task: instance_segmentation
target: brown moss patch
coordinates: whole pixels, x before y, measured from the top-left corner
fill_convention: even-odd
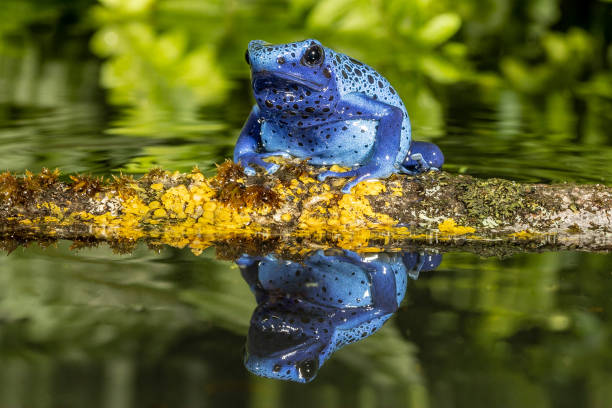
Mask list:
[[[153,182],[160,179],[165,179],[167,175],[167,171],[161,168],[153,168],[148,171],[142,178],[143,181],[148,181]]]
[[[223,203],[228,205],[235,209],[252,208],[256,209],[266,206],[276,210],[280,205],[281,201],[279,195],[265,184],[255,184],[247,185],[246,181],[247,179],[242,166],[227,159],[225,162],[217,166],[218,173],[211,181],[211,185],[217,189],[216,199]]]
[[[24,175],[20,177],[15,176],[8,171],[0,175],[0,202],[4,202],[9,204],[24,205],[31,203],[34,199],[42,194],[47,192],[59,183],[59,169],[52,170],[44,168],[39,174],[35,174],[27,170]]]
[[[221,164],[217,166],[217,175],[213,179],[213,184],[222,185],[233,182],[238,182],[246,178],[242,165],[235,163],[228,159]]]
[[[127,194],[135,194],[135,190],[130,187],[136,183],[136,182],[133,176],[120,174],[120,176],[112,175],[112,180],[108,186],[111,191],[121,191]]]
[[[103,185],[104,181],[102,177],[95,177],[88,175],[71,175],[70,178],[74,183],[69,187],[76,193],[91,197],[102,190]]]
[[[6,172],[1,174],[0,175],[0,201],[5,201],[9,202],[13,201],[18,198],[17,193],[21,187],[19,181],[12,173]]]

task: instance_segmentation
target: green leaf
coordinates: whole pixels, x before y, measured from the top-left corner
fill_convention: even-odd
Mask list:
[[[431,19],[419,30],[418,37],[423,43],[433,47],[437,46],[445,42],[453,36],[458,31],[462,24],[461,17],[455,13],[445,13],[436,16]]]
[[[453,83],[462,79],[462,72],[450,62],[437,56],[431,55],[425,55],[421,61],[421,66],[423,73],[436,81],[442,83]]]

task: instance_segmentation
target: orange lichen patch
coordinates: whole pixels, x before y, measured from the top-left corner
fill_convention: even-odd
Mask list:
[[[167,212],[163,209],[162,208],[158,208],[153,211],[153,217],[156,218],[163,218],[167,216]]]
[[[448,218],[438,225],[438,228],[441,233],[449,235],[462,235],[472,233],[476,231],[474,227],[461,226],[457,225],[455,220],[451,218]]]
[[[298,227],[303,230],[316,230],[322,228],[328,230],[342,232],[347,230],[347,228],[356,229],[360,228],[368,230],[373,229],[389,228],[398,223],[389,216],[385,214],[375,212],[372,207],[369,201],[364,195],[348,194],[344,194],[338,199],[340,193],[324,191],[318,194],[310,196],[305,203],[298,221]],[[373,193],[379,191],[376,187],[370,190],[368,187],[361,187],[366,191]],[[295,190],[299,195],[299,187]]]
[[[298,236],[314,242],[333,242],[341,248],[360,250],[367,248],[373,240],[386,245],[396,239],[420,241],[432,238],[421,230],[413,231],[396,225],[402,214],[393,211],[399,201],[391,191],[401,193],[403,184],[400,179],[369,181],[357,184],[351,194],[343,194],[340,189],[347,183],[347,178],[331,178],[323,182],[317,181],[316,176],[322,169],[314,169],[301,162],[282,164],[279,174],[246,176],[241,166],[228,161],[219,166],[218,175],[208,179],[196,168],[185,174],[168,172],[157,169],[137,180],[122,175],[107,181],[100,180],[99,191],[93,196],[85,196],[84,192],[92,191],[90,179],[80,176],[71,177],[72,183],[54,182],[52,191],[42,199],[35,199],[35,217],[26,217],[5,201],[2,214],[13,223],[32,230],[39,225],[60,231],[73,227],[102,239],[122,241],[121,248],[127,248],[139,239],[146,239],[148,244],[190,248],[198,254],[214,241],[277,235]],[[435,233],[436,239],[451,240],[453,235],[466,234],[476,231],[470,227],[457,226],[454,220],[449,219],[441,223]],[[0,176],[0,192],[14,188],[21,192],[24,188],[24,179],[7,174]],[[38,177],[30,174],[28,179],[33,180]],[[32,205],[22,211],[28,213]]]
[[[382,182],[378,181],[366,181],[356,185],[353,189],[352,194],[356,196],[371,195],[378,195],[386,191],[386,187]]]
[[[302,175],[298,177],[299,181],[305,184],[316,183],[318,182],[313,178],[305,175]]]
[[[58,220],[64,218],[64,213],[65,215],[66,209],[61,208],[54,203],[50,202],[44,202],[39,205],[39,208],[46,209],[47,211],[50,215],[46,216],[47,217],[53,217]]]
[[[515,238],[524,240],[533,238],[536,234],[528,230],[524,230],[509,234],[509,236]]]
[[[170,218],[177,218],[182,219],[187,217],[185,210],[190,199],[191,195],[186,186],[181,184],[175,187],[169,188],[161,197],[161,202],[167,211]]]
[[[343,167],[335,164],[330,167],[330,171],[337,172],[344,172],[349,171],[352,169],[349,167]]]

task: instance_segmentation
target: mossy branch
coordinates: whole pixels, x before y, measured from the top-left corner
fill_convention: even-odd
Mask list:
[[[252,250],[265,247],[261,242],[274,243],[274,251],[299,251],[307,243],[309,248],[333,246],[356,250],[371,248],[398,249],[408,246],[468,249],[480,253],[505,253],[515,247],[522,250],[547,249],[577,249],[607,251],[612,248],[612,189],[601,185],[558,185],[524,184],[498,179],[483,180],[444,172],[432,172],[413,177],[395,175],[385,180],[359,183],[349,195],[339,190],[347,180],[334,178],[319,183],[315,176],[324,169],[293,160],[279,162],[281,168],[273,175],[261,174],[247,177],[239,166],[228,161],[219,166],[217,175],[207,179],[198,169],[186,174],[155,169],[137,180],[126,176],[104,179],[75,175],[64,181],[57,171],[44,170],[38,175],[27,172],[22,177],[7,173],[0,175],[0,223],[5,246],[32,240],[70,239],[80,243],[108,242],[125,251],[141,239],[152,245],[188,246],[196,253],[213,244],[231,243],[236,250]]]

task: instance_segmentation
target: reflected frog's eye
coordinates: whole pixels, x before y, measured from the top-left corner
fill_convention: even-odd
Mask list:
[[[318,368],[318,361],[315,359],[308,359],[310,360],[305,360],[299,363],[298,363],[297,367],[300,374],[306,381],[311,380],[316,375]]]
[[[248,48],[245,52],[245,59],[248,65],[249,64],[250,66],[250,60]]]
[[[324,58],[324,51],[322,47],[318,44],[314,44],[307,49],[304,53],[302,59],[302,64],[309,66],[314,66],[319,65],[323,62]]]

